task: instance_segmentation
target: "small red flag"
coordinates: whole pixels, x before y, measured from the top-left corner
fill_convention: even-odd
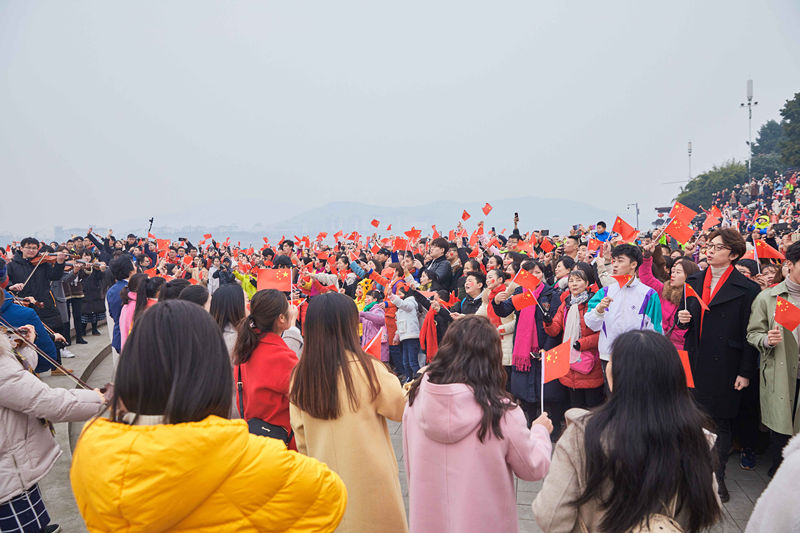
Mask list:
[[[155,240],[156,238],[157,237],[153,234],[148,232],[148,238],[151,239]]]
[[[391,231],[392,226],[393,225],[389,224],[386,229],[386,231]]]
[[[522,293],[512,296],[512,304],[517,311],[521,310],[532,305],[536,305],[538,303],[537,300],[531,291],[525,289]]]
[[[706,231],[720,223],[720,217],[713,216],[708,214],[702,226],[702,231]]]
[[[478,256],[480,252],[480,248],[477,246],[475,246],[469,254],[468,257],[470,258],[474,258]]]
[[[546,352],[543,356],[542,361],[542,365],[543,381],[546,383],[564,376],[569,372],[570,366],[570,355],[571,339],[567,339],[567,341]]]
[[[784,260],[785,256],[777,250],[762,240],[755,240],[755,246],[756,252],[759,258],[770,259],[779,259]]]
[[[540,248],[546,253],[548,253],[552,251],[555,247],[550,241],[549,239],[544,239],[540,244]]]
[[[204,234],[204,239],[210,239],[212,238],[212,234]]]
[[[617,217],[613,226],[612,231],[619,234],[625,242],[631,242],[635,240],[638,235],[638,233],[633,226],[632,226],[619,217]]]
[[[599,249],[602,245],[602,241],[595,239],[589,239],[587,246],[587,253],[591,253]]]
[[[169,249],[171,242],[167,239],[158,239],[156,240],[157,246],[157,250],[161,251]]]
[[[400,251],[405,250],[408,246],[408,241],[407,239],[399,238],[399,237],[394,239],[393,243],[393,247],[395,251]]]
[[[694,218],[699,214],[695,211],[678,202],[676,202],[669,213],[667,219],[676,219],[689,225]]]
[[[800,324],[800,308],[799,308],[787,300],[779,296],[778,295],[776,303],[775,316],[775,321],[790,331],[794,331]]]
[[[436,239],[440,237],[441,236],[437,229],[435,225],[433,225],[432,228],[433,232],[432,237],[432,239]]]
[[[384,328],[382,326],[373,338],[367,345],[364,349],[365,352],[379,360],[381,359],[381,340]]]
[[[154,267],[147,270],[144,270],[143,273],[147,275],[149,277],[154,277],[157,275],[156,268]]]
[[[485,216],[488,216],[491,211],[492,211],[493,207],[487,202],[483,208],[482,209],[483,212]]]
[[[373,219],[370,224],[376,228],[378,228],[378,227],[380,223],[377,219]]]
[[[617,281],[620,287],[620,288],[624,288],[633,278],[635,276],[629,275],[616,275],[614,276],[610,276]]]
[[[685,298],[693,297],[697,299],[701,307],[704,311],[708,311],[709,309],[708,305],[704,301],[693,288],[687,283],[684,284],[685,289]]]
[[[694,234],[694,230],[689,226],[687,222],[677,218],[674,218],[667,226],[664,231],[676,239],[679,243],[684,244],[690,240]]]
[[[272,289],[276,289],[283,292],[289,292],[291,289],[291,269],[259,269],[257,279],[257,290]]]
[[[693,377],[689,361],[688,353],[687,351],[679,350],[678,353],[686,376],[687,386],[689,388],[694,388],[694,384]]]
[[[470,215],[465,209],[462,214],[461,218],[465,221],[469,219],[471,215]]]
[[[516,275],[511,281],[527,289],[531,290],[535,290],[537,286],[541,283],[540,279],[524,269],[520,269]]]

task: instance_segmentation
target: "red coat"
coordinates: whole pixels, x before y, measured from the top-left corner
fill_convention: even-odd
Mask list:
[[[587,327],[584,320],[584,315],[587,311],[588,301],[579,305],[581,336],[579,340],[581,351],[591,351],[596,358],[594,366],[588,374],[583,374],[572,369],[563,377],[558,379],[564,386],[575,389],[586,389],[600,387],[604,384],[602,369],[597,348],[600,332],[596,332]],[[559,337],[563,332],[567,309],[563,301],[555,313],[552,324],[545,325],[545,332],[552,337]]]
[[[244,419],[259,418],[267,422],[278,425],[290,432],[289,402],[288,397],[291,372],[298,362],[295,352],[289,348],[280,336],[271,332],[264,335],[246,363],[238,366],[234,371],[234,380],[238,379],[238,370],[240,366],[244,393]],[[293,439],[289,449],[296,449]],[[237,408],[240,403],[237,387]]]

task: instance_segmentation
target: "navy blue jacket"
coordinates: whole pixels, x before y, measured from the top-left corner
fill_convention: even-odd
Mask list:
[[[112,346],[119,354],[121,351],[121,337],[119,325],[120,314],[122,306],[121,295],[122,288],[127,288],[128,280],[119,280],[107,291],[106,299],[108,303],[109,313],[114,322],[112,342]]]
[[[58,360],[56,347],[44,325],[35,311],[30,308],[13,303],[13,296],[8,292],[4,290],[6,298],[3,304],[0,308],[0,314],[5,322],[15,328],[26,325],[33,325],[37,336],[34,344],[45,353],[55,360]],[[56,368],[40,356],[36,369],[37,373],[45,372]]]

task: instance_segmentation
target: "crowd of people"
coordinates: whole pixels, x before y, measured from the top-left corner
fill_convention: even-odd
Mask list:
[[[196,243],[128,235],[124,240],[90,231],[62,242],[43,243],[30,236],[8,246],[0,262],[1,318],[16,347],[3,337],[0,361],[0,531],[59,531],[49,519],[37,485],[59,455],[49,421],[88,420],[73,456],[71,479],[76,501],[90,531],[491,531],[517,531],[515,478],[545,481],[531,506],[543,531],[637,531],[646,524],[698,532],[722,520],[721,503],[729,499],[725,473],[732,450],[738,450],[738,466],[749,471],[765,460],[774,479],[754,511],[748,531],[789,531],[799,517],[785,491],[798,467],[798,412],[800,315],[793,329],[776,321],[776,306],[800,306],[800,248],[795,196],[796,173],[758,179],[717,195],[711,210],[694,218],[691,236],[681,239],[662,229],[631,233],[624,221],[574,227],[561,237],[521,229],[516,214],[511,232],[460,223],[445,235],[413,229],[389,236],[335,233],[287,239],[256,249],[206,236]],[[71,372],[61,363],[70,342],[82,343],[106,321],[116,364],[114,383],[104,391],[48,388],[35,374]],[[387,421],[402,421],[403,459],[408,487],[408,517]],[[546,361],[563,347],[570,364],[556,380],[546,377]],[[668,220],[679,220],[687,210],[677,203]]]

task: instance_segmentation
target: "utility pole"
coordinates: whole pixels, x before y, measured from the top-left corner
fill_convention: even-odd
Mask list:
[[[628,204],[626,208],[629,209],[634,206],[636,210],[636,228],[638,231],[639,227],[639,216],[640,212],[638,202]]]
[[[692,150],[692,143],[690,140],[688,143],[688,153],[689,173],[689,179],[691,182],[692,176],[692,166],[691,162]]]
[[[753,155],[752,146],[752,107],[759,104],[757,101],[753,102],[753,79],[748,79],[747,84],[746,95],[747,103],[740,103],[740,107],[744,108],[746,105],[748,112],[748,139],[747,144],[749,149],[748,178],[752,180],[752,153]]]

